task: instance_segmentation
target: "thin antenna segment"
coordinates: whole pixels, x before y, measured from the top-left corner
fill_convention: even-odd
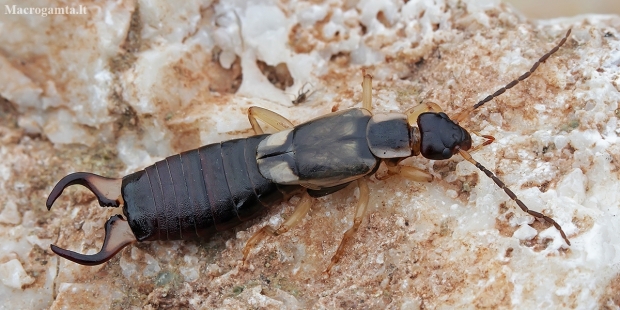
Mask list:
[[[539,65],[544,62],[553,54],[559,50],[559,49],[566,41],[571,32],[572,29],[569,29],[566,34],[558,44],[552,49],[544,55],[537,61],[534,64],[527,72],[523,74],[519,77],[477,103],[473,106],[463,111],[456,116],[454,120],[457,122],[461,122],[473,111],[479,107],[504,93],[507,90],[513,87],[522,81],[528,78],[531,74],[535,72]]]
[[[556,221],[549,217],[541,213],[531,210],[499,179],[496,175],[474,159],[471,156],[468,152],[461,149],[458,149],[459,154],[466,160],[473,164],[495,182],[497,186],[504,190],[507,195],[525,212],[535,217],[536,218],[541,219],[552,224],[560,233],[565,242],[570,246],[571,244],[565,233],[561,227]]]

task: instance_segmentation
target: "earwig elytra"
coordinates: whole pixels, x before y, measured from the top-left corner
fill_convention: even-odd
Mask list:
[[[354,108],[329,114],[296,126],[279,114],[256,106],[249,109],[248,117],[256,136],[212,144],[171,156],[142,170],[118,179],[107,178],[90,173],[80,172],[67,175],[56,184],[46,203],[48,210],[66,187],[77,184],[87,187],[95,194],[101,206],[116,207],[123,205],[123,212],[127,220],[120,215],[113,216],[106,222],[104,243],[100,252],[93,255],[84,255],[51,245],[52,251],[65,258],[84,265],[94,265],[104,263],[126,246],[137,241],[205,238],[217,231],[228,229],[259,215],[266,209],[296,194],[303,195],[293,214],[277,229],[266,225],[249,239],[243,251],[245,261],[253,246],[267,236],[285,233],[307,214],[313,198],[329,195],[356,181],[361,190],[353,225],[345,234],[326,271],[330,271],[344,253],[344,246],[361,224],[368,204],[369,192],[365,177],[375,174],[382,161],[386,166],[389,175],[399,175],[418,182],[431,182],[432,175],[417,168],[399,165],[405,158],[419,155],[436,160],[448,159],[457,153],[487,175],[526,213],[553,224],[569,246],[570,242],[559,224],[544,214],[531,210],[492,172],[471,157],[468,151],[473,149],[471,135],[458,124],[473,111],[527,78],[546,60],[565,43],[571,31],[569,29],[560,42],[536,62],[529,71],[471,107],[458,114],[453,122],[435,103],[421,104],[402,113],[372,114],[371,76],[364,74],[362,108]],[[264,134],[258,119],[276,128],[278,133]]]

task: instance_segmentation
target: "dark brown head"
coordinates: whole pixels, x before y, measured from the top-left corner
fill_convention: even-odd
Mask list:
[[[453,121],[443,112],[438,113],[430,112],[419,114],[417,121],[420,132],[421,139],[420,152],[425,158],[437,160],[442,160],[451,158],[460,149],[467,151],[471,148],[472,142],[471,136],[468,132]]]

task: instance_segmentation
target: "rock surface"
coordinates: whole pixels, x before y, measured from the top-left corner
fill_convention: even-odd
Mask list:
[[[184,1],[112,1],[20,1],[20,7],[86,7],[87,15],[3,14],[0,23],[0,264],[17,281],[0,283],[0,298],[6,308],[30,308],[149,309],[179,307],[200,309],[359,308],[611,308],[620,307],[620,201],[619,186],[620,16],[589,16],[533,22],[498,1],[420,1],[332,0],[321,3],[301,1]],[[267,223],[277,226],[290,215],[299,198],[274,207],[266,216],[202,242],[148,242],[128,247],[106,264],[87,268],[56,257],[49,249],[50,242],[83,253],[95,253],[102,244],[104,220],[118,211],[99,208],[93,196],[85,189],[68,189],[48,213],[44,201],[57,180],[73,171],[87,171],[116,178],[142,168],[163,157],[209,143],[251,135],[246,112],[254,104],[276,111],[296,124],[333,111],[361,105],[362,67],[374,75],[373,100],[374,112],[403,111],[425,101],[437,102],[452,117],[519,76],[556,44],[570,27],[572,34],[564,46],[526,80],[474,112],[463,127],[497,139],[472,155],[500,177],[529,207],[554,217],[567,233],[573,245],[567,247],[556,229],[525,214],[487,177],[458,156],[444,162],[415,158],[405,162],[431,172],[436,180],[425,185],[394,177],[384,181],[369,178],[371,196],[368,213],[344,256],[328,278],[323,272],[353,217],[358,191],[353,187],[315,201],[309,215],[287,234],[262,242],[252,253],[248,265],[243,267],[241,250],[250,236]],[[309,90],[307,101],[295,105],[291,103],[302,89]],[[10,1],[0,1],[1,9],[14,4]]]

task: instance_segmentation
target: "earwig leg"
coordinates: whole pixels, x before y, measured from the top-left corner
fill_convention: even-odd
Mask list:
[[[461,156],[466,160],[473,164],[495,182],[500,188],[504,190],[507,195],[525,212],[535,217],[536,218],[541,219],[552,224],[560,233],[562,237],[570,247],[571,244],[565,233],[561,227],[556,221],[549,217],[541,213],[531,210],[519,199],[517,197],[497,176],[482,165],[471,157],[471,155],[466,151],[459,149],[458,150]]]
[[[275,112],[264,108],[254,106],[249,108],[248,115],[249,121],[256,135],[263,134],[264,132],[261,126],[258,124],[257,119],[259,119],[264,122],[273,127],[279,131],[290,128],[295,127],[289,120]]]
[[[443,111],[440,106],[436,103],[431,101],[427,101],[416,106],[405,111],[404,115],[407,115],[407,120],[409,124],[416,124],[418,118],[420,114],[427,112],[433,112],[438,113]]]
[[[95,174],[83,172],[76,172],[68,175],[64,177],[55,185],[46,202],[47,209],[50,210],[54,202],[62,193],[66,187],[77,184],[82,185],[91,190],[98,200],[101,207],[118,207],[122,202],[121,191],[122,179],[118,178],[107,178]]]
[[[369,189],[365,178],[362,178],[357,181],[360,192],[360,195],[354,219],[353,226],[344,233],[343,238],[340,243],[329,265],[325,271],[326,274],[329,274],[334,265],[337,264],[340,259],[344,253],[344,250],[347,243],[353,236],[361,224],[367,210],[368,203],[369,199]]]
[[[363,76],[362,89],[362,107],[372,113],[372,75],[368,74],[367,75],[364,69],[362,71]]]
[[[398,165],[392,167],[388,166],[388,173],[383,176],[379,176],[375,174],[375,177],[379,180],[384,180],[388,178],[393,175],[399,175],[410,180],[418,182],[432,182],[433,176],[427,172],[418,168],[409,166],[402,166]]]
[[[86,255],[63,249],[52,244],[51,246],[51,250],[58,255],[79,264],[90,266],[101,264],[107,261],[126,246],[137,241],[127,221],[123,219],[121,215],[114,215],[106,222],[105,229],[105,237],[103,245],[99,253],[91,255]]]
[[[431,182],[433,179],[433,175],[425,171],[415,167],[398,165],[398,162],[393,162],[389,160],[383,160],[388,170],[387,174],[380,176],[375,172],[375,178],[378,180],[385,180],[394,175],[400,175],[405,178],[418,182]]]
[[[293,213],[277,230],[272,227],[268,225],[263,227],[250,238],[247,242],[243,250],[243,263],[245,266],[245,262],[252,248],[265,238],[269,236],[277,236],[283,234],[287,232],[299,222],[308,212],[311,206],[312,199],[306,191],[303,195],[298,205],[295,209]]]

